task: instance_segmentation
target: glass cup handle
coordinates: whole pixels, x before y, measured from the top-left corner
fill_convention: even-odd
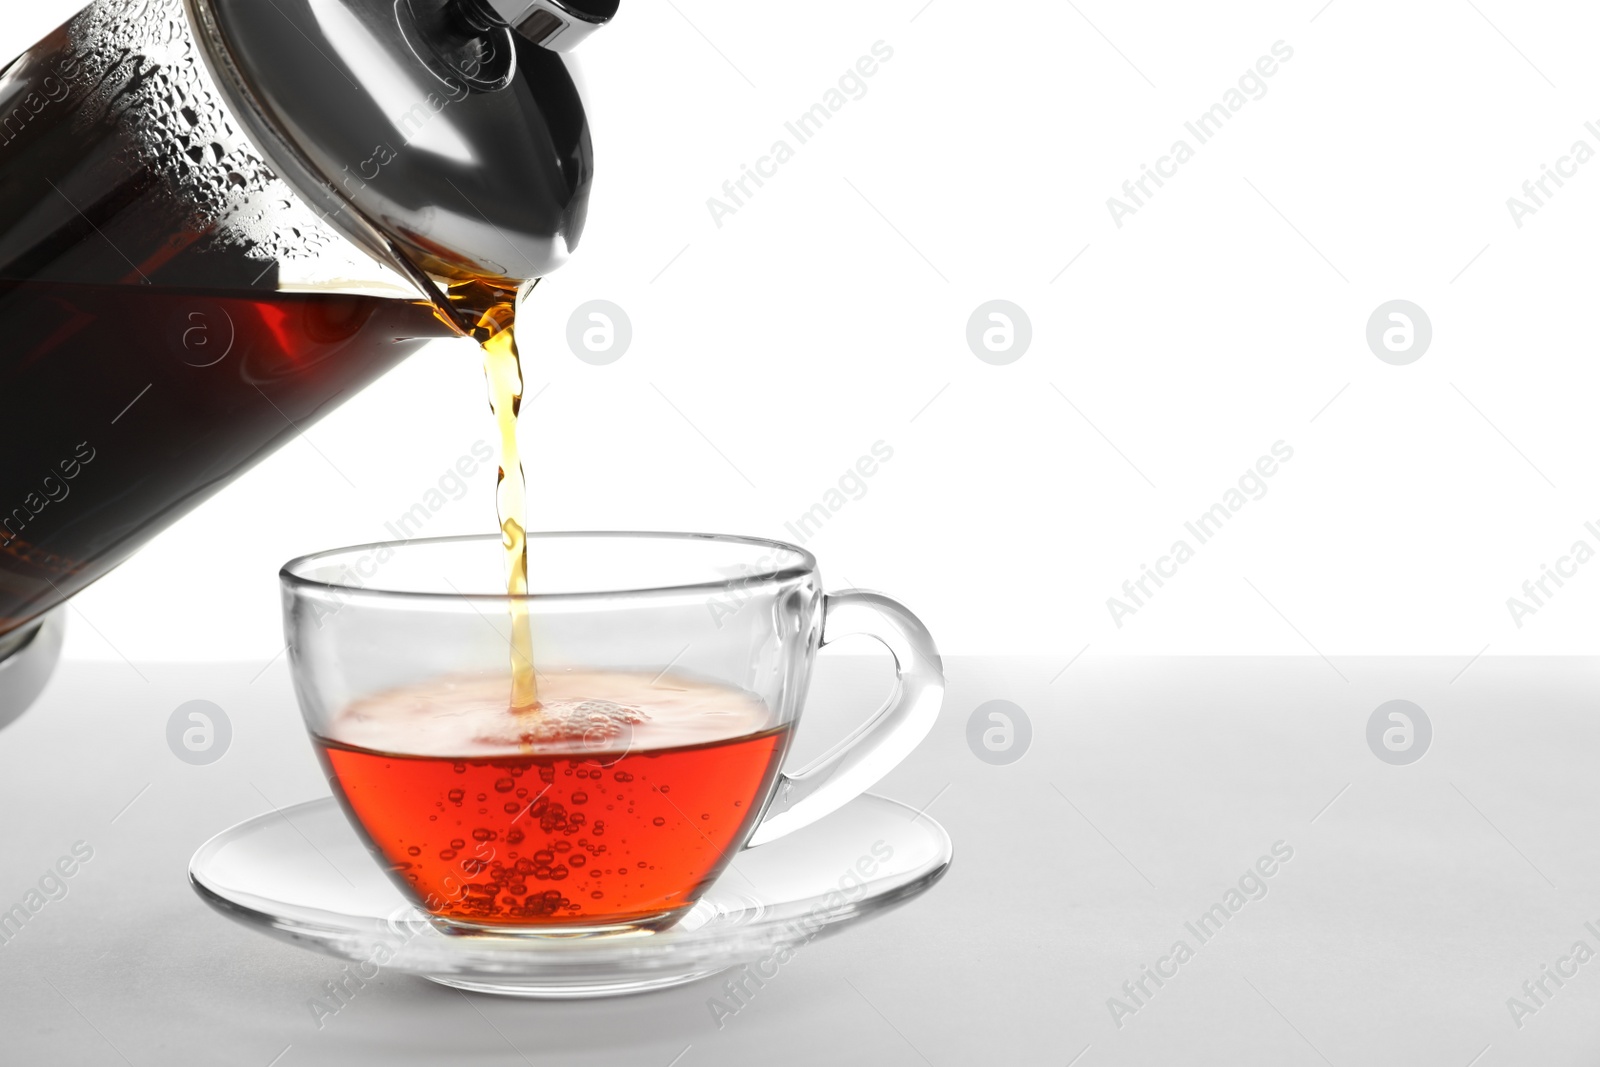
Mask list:
[[[887,701],[870,720],[796,774],[780,773],[773,799],[746,847],[767,843],[826,816],[867,790],[903,760],[929,733],[939,713],[944,689],[943,666],[930,633],[910,611],[892,599],[876,593],[854,590],[824,596],[821,648],[848,636],[870,635],[888,648],[896,663],[896,686]]]

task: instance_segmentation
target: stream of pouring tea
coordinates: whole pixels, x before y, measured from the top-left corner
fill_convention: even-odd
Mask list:
[[[484,368],[491,409],[495,417],[500,439],[500,466],[497,485],[497,510],[505,557],[511,621],[511,711],[526,715],[540,708],[533,658],[531,624],[524,596],[529,592],[526,526],[526,482],[516,434],[523,389],[523,377],[514,328],[519,293],[471,281],[450,287],[450,300],[476,318],[471,334],[484,350]]]

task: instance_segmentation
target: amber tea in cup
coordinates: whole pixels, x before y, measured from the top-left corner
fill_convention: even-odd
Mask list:
[[[776,775],[791,732],[754,696],[731,688],[676,676],[572,671],[544,678],[537,713],[507,714],[505,686],[497,679],[446,679],[382,693],[349,706],[315,741],[341,801],[390,870],[428,911],[440,917],[488,926],[658,924],[677,918],[721,872],[747,835]]]

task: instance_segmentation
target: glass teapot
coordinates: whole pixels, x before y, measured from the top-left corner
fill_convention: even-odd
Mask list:
[[[583,99],[563,53],[616,14],[617,0],[98,0],[0,71],[0,659],[51,609],[114,567],[153,535],[431,338],[465,333],[469,325],[448,294],[466,284],[513,291],[558,266],[579,242],[594,166]]]

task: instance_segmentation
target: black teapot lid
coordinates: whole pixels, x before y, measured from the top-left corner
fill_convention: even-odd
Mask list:
[[[580,240],[593,170],[592,146],[583,102],[562,54],[616,13],[617,0],[185,0],[211,72],[228,97],[242,126],[288,184],[346,237],[438,295],[419,272],[445,282],[478,278],[513,288],[562,264]]]

